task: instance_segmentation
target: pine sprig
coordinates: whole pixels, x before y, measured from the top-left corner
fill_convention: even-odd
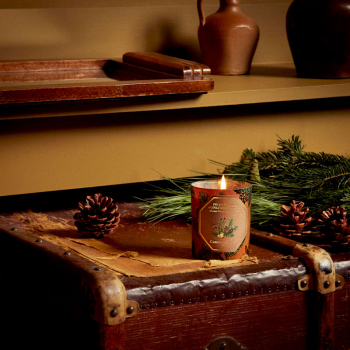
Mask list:
[[[230,164],[226,164],[211,160],[210,162],[221,167],[224,174],[235,174],[234,178],[253,183],[253,191],[251,213],[251,221],[253,226],[270,226],[279,213],[281,205],[288,205],[294,200],[302,201],[309,207],[311,215],[316,215],[331,206],[350,206],[350,158],[340,155],[335,155],[322,152],[305,152],[299,136],[293,136],[285,141],[278,136],[277,145],[277,150],[270,150],[266,152],[256,152],[248,148],[244,150],[240,161]],[[178,217],[190,219],[191,213],[191,199],[190,186],[194,179],[168,179],[173,185],[171,189],[157,188],[163,195],[158,197],[144,200],[145,217],[150,221],[158,221],[166,219],[174,219]]]

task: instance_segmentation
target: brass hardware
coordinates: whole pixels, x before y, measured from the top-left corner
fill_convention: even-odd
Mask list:
[[[139,304],[136,301],[126,300],[126,292],[123,284],[118,277],[111,274],[107,269],[103,269],[95,266],[94,268],[102,269],[98,274],[88,274],[82,281],[82,291],[90,305],[90,314],[92,318],[100,323],[110,325],[117,325],[125,321],[126,318],[132,317],[138,314],[140,310]]]
[[[134,308],[135,307],[131,306],[127,308],[127,312],[130,316],[134,311]]]
[[[292,255],[289,255],[285,256],[281,259],[284,260],[298,260],[298,257],[296,257]]]
[[[202,350],[246,350],[248,349],[241,344],[237,342],[234,338],[228,336],[224,336],[222,337],[216,338],[215,340],[211,341],[207,347]]]
[[[301,287],[305,288],[307,285],[307,281],[306,280],[302,280],[300,284],[301,286]]]
[[[113,311],[110,312],[111,317],[117,317],[118,315],[118,310],[115,308],[111,310]]]
[[[309,274],[304,276],[298,280],[298,287],[300,291],[315,290],[322,294],[328,294],[342,288],[345,282],[343,277],[335,274],[335,268],[331,256],[322,248],[309,244],[296,244],[293,250],[293,255],[302,258],[310,270]]]

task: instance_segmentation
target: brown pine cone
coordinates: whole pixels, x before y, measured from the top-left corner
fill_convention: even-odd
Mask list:
[[[92,196],[86,196],[86,202],[79,202],[79,212],[75,213],[74,217],[75,221],[75,225],[81,233],[85,234],[90,237],[98,238],[102,238],[106,235],[110,234],[118,225],[120,220],[120,215],[117,211],[118,207],[113,201],[113,199],[108,197],[104,197],[99,193]]]
[[[331,229],[332,223],[333,222],[335,221],[340,222],[340,220],[345,218],[347,214],[347,213],[344,208],[342,208],[338,206],[334,206],[329,208],[321,213],[318,222],[321,223],[320,232],[322,236],[326,236]]]
[[[338,221],[335,220],[331,222],[330,230],[328,236],[332,246],[337,246],[348,249],[350,248],[350,226],[349,226],[346,218],[343,218]]]
[[[321,235],[325,238],[328,243],[334,247],[345,249],[350,249],[350,225],[349,225],[346,217],[347,213],[345,209],[338,206],[336,207],[332,207],[322,212],[318,221],[322,224],[321,229]]]
[[[310,216],[308,216],[309,208],[302,209],[305,203],[301,202],[297,203],[293,200],[290,207],[283,205],[281,207],[281,216],[277,216],[278,225],[275,229],[280,235],[292,238],[298,238],[307,236],[311,234],[315,229],[314,223],[315,219]]]

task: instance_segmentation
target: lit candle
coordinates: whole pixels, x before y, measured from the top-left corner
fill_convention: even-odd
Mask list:
[[[249,240],[250,234],[250,212],[252,185],[246,182],[240,181],[226,180],[224,174],[220,181],[214,180],[200,181],[193,183],[191,187],[192,225],[192,233],[193,255],[195,258],[208,260],[213,259],[227,260],[240,258],[243,254],[248,253]]]
[[[223,174],[222,177],[221,182],[220,189],[226,189],[226,184],[225,177]]]

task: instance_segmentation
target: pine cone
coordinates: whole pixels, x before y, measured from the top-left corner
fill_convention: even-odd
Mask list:
[[[330,224],[334,221],[340,222],[340,220],[346,217],[347,213],[344,208],[342,208],[338,206],[334,207],[329,208],[321,213],[318,222],[321,223],[320,231],[322,236],[326,236],[329,232],[331,229],[332,224]]]
[[[350,247],[350,226],[349,226],[346,218],[343,218],[338,221],[335,220],[331,222],[330,231],[327,238],[328,238],[331,243],[332,246],[337,246],[343,248],[349,249]]]
[[[337,206],[338,207],[332,207],[321,213],[321,216],[318,221],[322,223],[321,230],[321,235],[326,238],[329,244],[335,247],[339,247],[349,249],[350,247],[350,224],[349,226],[346,217],[347,213],[345,209]]]
[[[283,205],[281,207],[281,216],[277,217],[279,224],[275,229],[280,235],[285,236],[291,238],[298,238],[307,236],[311,234],[315,229],[314,223],[315,219],[309,216],[308,217],[309,208],[302,209],[305,203],[301,202],[297,203],[293,200],[290,207]]]
[[[106,235],[110,234],[118,225],[120,220],[120,215],[117,211],[118,207],[113,201],[113,199],[108,197],[103,197],[100,193],[93,196],[86,196],[86,203],[82,202],[79,202],[79,212],[75,213],[74,217],[75,221],[75,225],[79,231],[88,236],[98,238],[102,238]]]

